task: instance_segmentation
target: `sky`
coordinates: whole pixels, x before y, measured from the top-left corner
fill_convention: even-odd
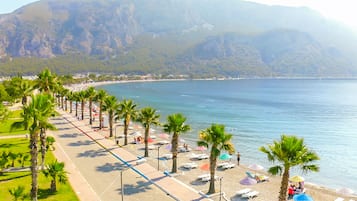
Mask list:
[[[305,6],[313,9],[320,12],[324,16],[328,18],[339,21],[345,24],[354,28],[357,28],[357,14],[356,10],[357,6],[357,0],[246,0],[270,5],[274,5],[297,6]],[[0,14],[7,13],[11,12],[22,6],[32,2],[39,1],[37,0],[1,0],[0,9]]]

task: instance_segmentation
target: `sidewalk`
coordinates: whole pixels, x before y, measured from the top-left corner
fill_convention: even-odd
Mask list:
[[[172,177],[166,175],[162,172],[157,171],[157,169],[151,166],[144,162],[142,163],[138,163],[138,158],[129,152],[124,149],[119,147],[111,140],[106,138],[98,132],[93,131],[93,129],[82,122],[78,120],[69,114],[62,111],[58,111],[67,121],[75,127],[83,134],[99,145],[127,166],[137,174],[156,186],[163,191],[169,196],[176,200],[210,200],[192,188]],[[77,191],[76,184],[72,184]],[[87,185],[84,182],[83,186]],[[81,189],[80,192],[84,192]],[[69,161],[70,164],[74,164],[72,163]]]

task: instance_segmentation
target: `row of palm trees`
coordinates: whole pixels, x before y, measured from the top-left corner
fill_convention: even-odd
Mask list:
[[[163,126],[163,130],[172,135],[172,147],[171,151],[173,155],[172,170],[173,173],[177,172],[177,166],[178,140],[180,135],[189,131],[191,127],[185,123],[187,118],[179,113],[167,116],[167,122],[162,125],[160,122],[160,116],[154,108],[146,107],[139,110],[137,104],[130,100],[124,100],[119,102],[115,96],[109,95],[106,91],[101,89],[97,91],[92,86],[84,90],[75,92],[64,88],[57,79],[56,76],[46,69],[38,75],[33,89],[37,89],[41,94],[32,95],[30,103],[27,102],[28,93],[23,95],[23,116],[24,120],[20,124],[30,131],[31,165],[32,180],[31,199],[37,201],[37,167],[38,139],[40,139],[41,145],[41,155],[45,153],[42,143],[42,139],[45,135],[47,129],[54,129],[53,125],[49,123],[49,118],[55,114],[55,101],[62,109],[67,111],[67,103],[69,100],[69,113],[73,112],[72,104],[75,102],[75,115],[79,117],[78,110],[78,105],[81,104],[81,119],[84,120],[84,110],[85,104],[88,100],[89,118],[89,124],[93,124],[92,114],[93,100],[99,104],[99,129],[103,129],[103,113],[106,112],[109,118],[109,136],[113,138],[113,126],[115,121],[119,120],[123,120],[124,130],[124,145],[128,145],[128,132],[130,121],[138,121],[143,125],[145,132],[144,142],[145,144],[145,157],[149,157],[148,146],[149,133],[151,126]],[[269,161],[275,162],[279,162],[279,165],[270,168],[269,172],[274,175],[283,173],[279,197],[279,201],[286,200],[286,194],[290,168],[296,166],[300,166],[303,171],[318,171],[318,166],[312,163],[319,159],[317,155],[306,147],[303,140],[295,136],[282,135],[281,140],[265,147],[261,147],[260,151],[267,154]],[[217,124],[213,124],[208,128],[199,132],[199,139],[197,143],[200,146],[204,146],[210,149],[210,172],[211,178],[208,193],[215,193],[215,172],[217,159],[222,152],[226,151],[230,153],[234,152],[234,147],[231,141],[234,135],[226,133],[224,125]],[[41,164],[44,165],[44,157]]]

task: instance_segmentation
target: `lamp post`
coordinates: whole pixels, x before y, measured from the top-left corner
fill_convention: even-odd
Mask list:
[[[158,148],[158,157],[157,155],[158,161],[157,166],[158,172],[160,170],[159,167],[160,156],[160,152],[159,151],[161,146],[156,147]]]
[[[121,192],[121,200],[124,201],[124,195],[123,180],[123,171],[130,169],[127,167],[123,167],[121,168],[120,169],[120,174],[121,180],[120,178]]]
[[[219,201],[223,200],[222,199],[222,181],[223,177],[218,178],[220,179],[220,194]]]

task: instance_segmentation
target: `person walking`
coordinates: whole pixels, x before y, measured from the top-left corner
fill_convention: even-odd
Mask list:
[[[240,153],[238,151],[237,156],[237,163],[239,167],[240,161]]]

